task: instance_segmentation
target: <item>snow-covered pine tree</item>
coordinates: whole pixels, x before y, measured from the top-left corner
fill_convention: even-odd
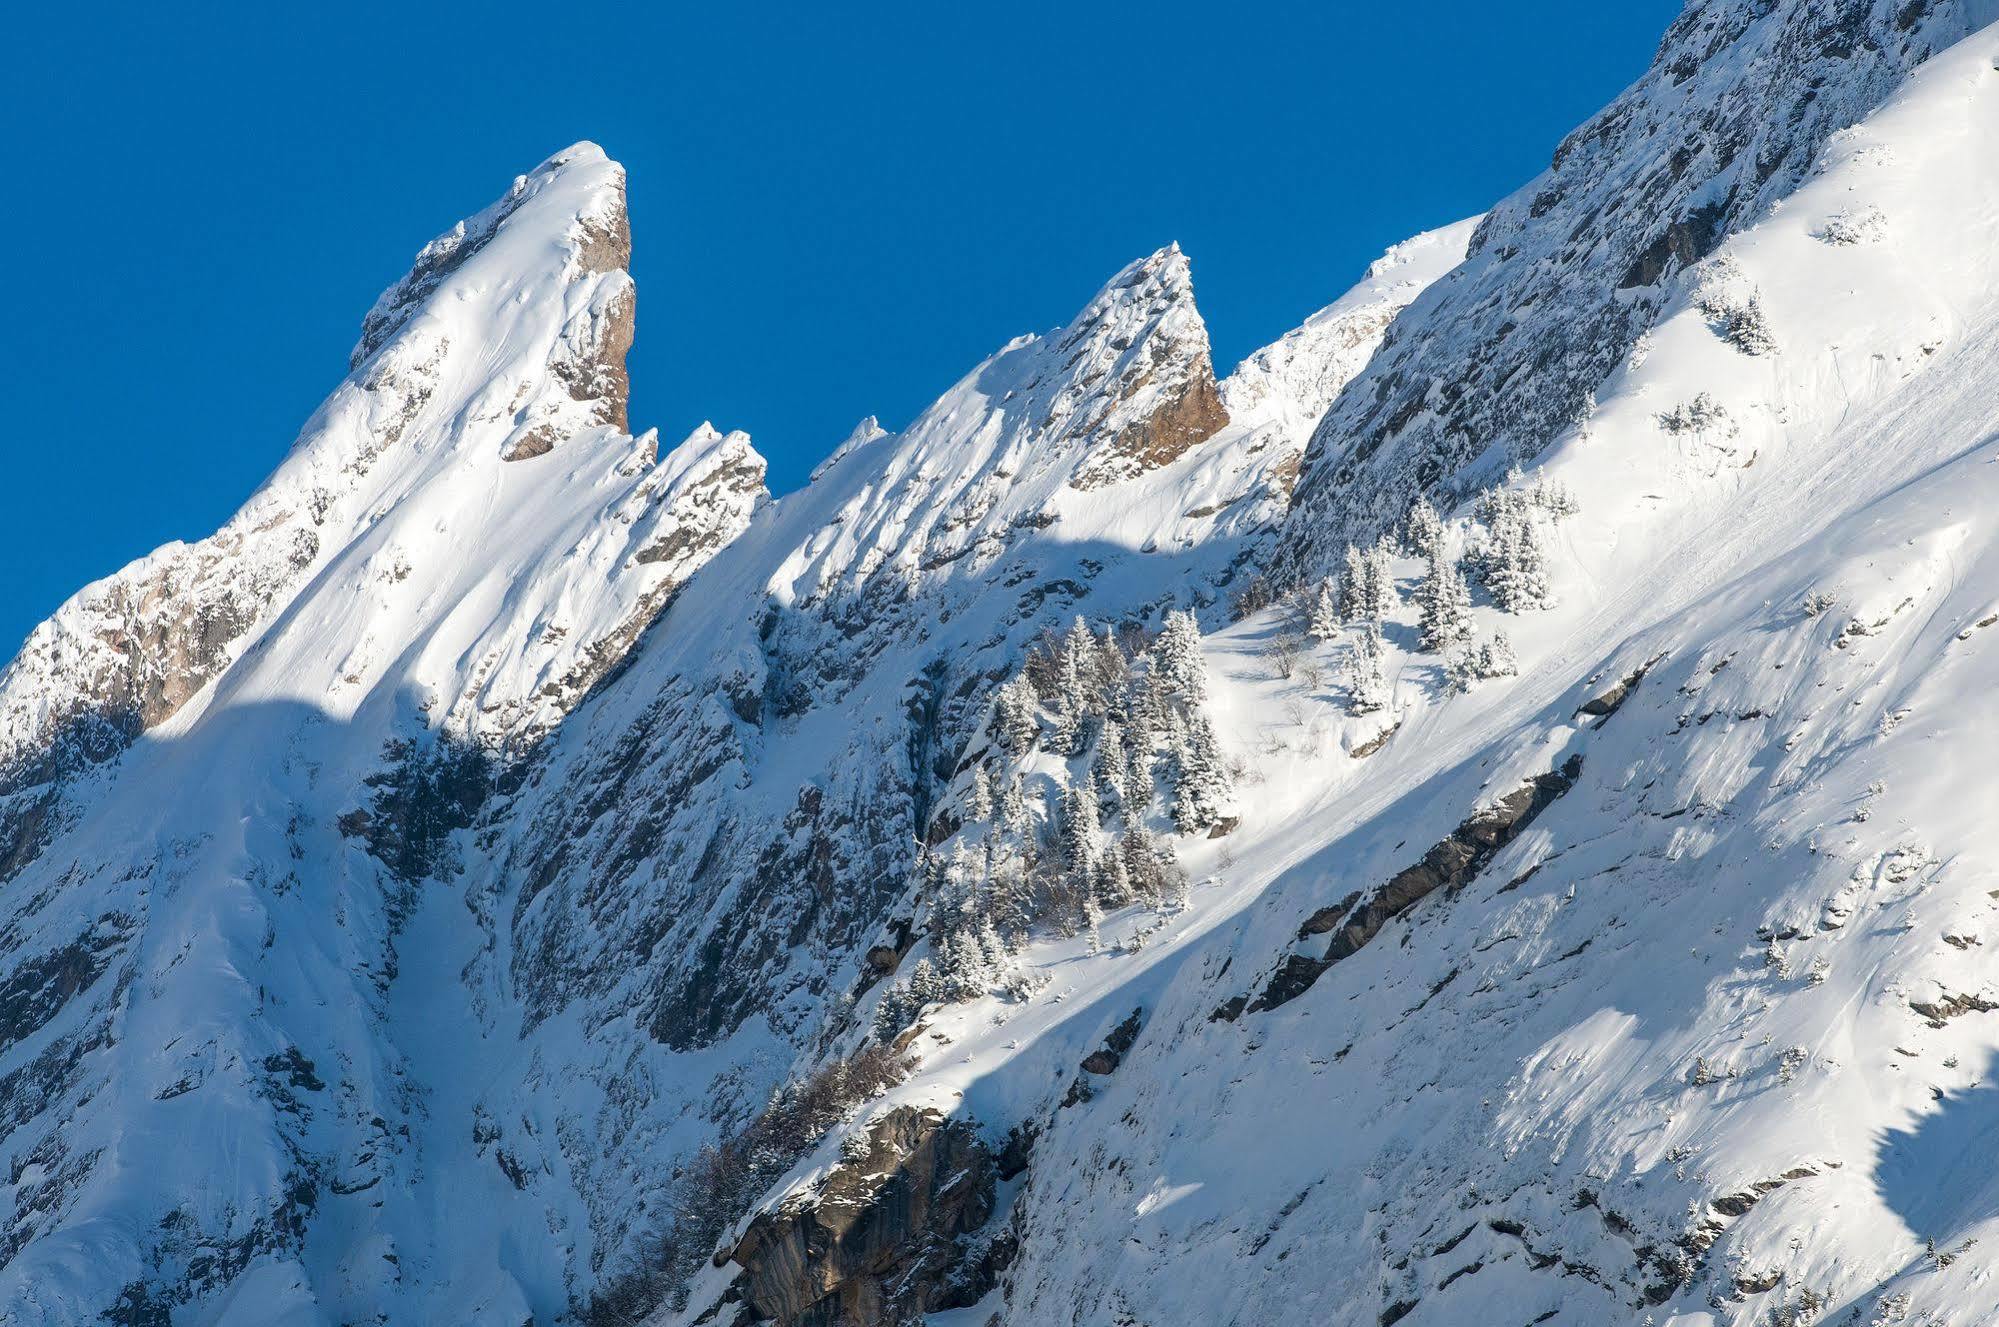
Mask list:
[[[1103,710],[1098,643],[1081,616],[1076,616],[1061,644],[1061,666],[1062,691],[1058,701],[1058,727],[1056,750],[1069,755],[1080,754],[1089,740],[1094,718]]]
[[[995,807],[991,776],[982,760],[974,765],[971,782],[965,801],[965,819],[969,822],[987,821],[992,815]]]
[[[885,1044],[893,1041],[909,1024],[915,1013],[914,1001],[906,984],[898,981],[885,988],[875,1010],[874,1031],[876,1039]]]
[[[1134,895],[1156,906],[1161,902],[1165,894],[1165,873],[1150,831],[1141,823],[1129,827],[1118,845],[1118,852],[1123,864],[1126,880]]]
[[[1513,676],[1518,673],[1518,665],[1510,642],[1504,632],[1495,631],[1493,638],[1482,646],[1479,653],[1479,667],[1481,676],[1491,678]]]
[[[1230,793],[1231,781],[1210,722],[1197,710],[1174,728],[1171,757],[1172,815],[1176,825],[1184,834],[1211,830],[1222,821]]]
[[[1094,654],[1093,680],[1100,698],[1100,707],[1106,716],[1124,723],[1129,705],[1130,675],[1129,661],[1112,630],[1107,627],[1099,636]]]
[[[988,968],[997,978],[1004,973],[1010,962],[1011,955],[991,917],[984,917],[975,932],[975,937]]]
[[[928,956],[920,959],[913,965],[909,979],[909,994],[918,1011],[928,1005],[942,1001],[944,997],[943,983],[932,960]]]
[[[1412,554],[1434,564],[1442,555],[1445,531],[1441,516],[1426,497],[1420,496],[1410,510],[1405,520],[1405,541]]]
[[[1552,603],[1541,527],[1525,503],[1517,500],[1497,507],[1483,560],[1483,579],[1496,604],[1505,611],[1518,612],[1549,607]]]
[[[1339,584],[1338,615],[1343,620],[1354,621],[1369,617],[1375,600],[1369,585],[1369,563],[1366,553],[1349,543],[1344,551],[1343,572]]]
[[[1474,645],[1449,653],[1444,665],[1444,683],[1446,692],[1452,694],[1468,692],[1483,676],[1480,670],[1480,649]]]
[[[1031,807],[1026,796],[1022,780],[1016,775],[1010,781],[1000,800],[1000,819],[1003,830],[1019,847],[1023,860],[1031,866],[1036,856],[1036,838]]]
[[[1000,687],[996,700],[996,735],[1001,745],[1012,754],[1021,755],[1032,749],[1039,730],[1038,701],[1031,683],[1024,672],[1010,679]]]
[[[1081,928],[1086,938],[1086,953],[1093,955],[1100,953],[1103,947],[1100,928],[1102,916],[1102,910],[1093,892],[1087,890],[1082,893],[1079,903],[1081,916]]]
[[[1096,891],[1104,903],[1112,907],[1119,907],[1131,901],[1132,889],[1122,854],[1114,848],[1102,854],[1097,876]]]
[[[1032,887],[1022,858],[1012,852],[997,856],[992,866],[984,899],[987,922],[1011,935],[1017,935],[1026,931],[1033,919]]]
[[[1063,756],[1073,755],[1081,733],[1081,714],[1077,704],[1078,696],[1066,685],[1077,680],[1071,675],[1064,678],[1064,689],[1053,701],[1054,722],[1049,737],[1049,750]]]
[[[1101,853],[1100,808],[1093,786],[1087,779],[1068,786],[1064,793],[1061,807],[1059,844],[1061,861],[1066,875],[1073,888],[1080,893],[1089,893],[1095,888]]]
[[[1127,824],[1141,823],[1148,811],[1154,795],[1154,774],[1155,762],[1154,739],[1150,730],[1134,727],[1124,734],[1124,752],[1126,763],[1123,785],[1123,804],[1120,809]]]
[[[1101,803],[1112,810],[1123,810],[1126,803],[1125,793],[1127,770],[1123,728],[1113,719],[1107,719],[1099,731],[1091,761],[1091,777]]]
[[[1577,514],[1581,506],[1573,491],[1565,482],[1544,476],[1538,479],[1531,492],[1532,503],[1556,519],[1563,519]]]
[[[1385,644],[1378,624],[1368,621],[1354,634],[1352,647],[1345,663],[1342,680],[1348,695],[1349,711],[1354,714],[1363,715],[1378,712],[1386,707],[1390,698],[1388,685],[1384,672]]]
[[[970,932],[958,928],[946,934],[938,945],[937,972],[944,999],[955,1002],[970,999],[984,993],[991,977],[986,968],[984,956]]]
[[[1394,546],[1384,535],[1368,551],[1366,556],[1367,572],[1367,592],[1369,596],[1369,611],[1364,615],[1378,621],[1386,620],[1394,614],[1399,603],[1393,570]]]
[[[1130,695],[1125,721],[1128,733],[1138,736],[1145,736],[1163,729],[1166,715],[1171,706],[1167,683],[1153,667],[1133,677],[1129,689]]]
[[[1324,643],[1337,638],[1341,628],[1338,594],[1332,577],[1321,578],[1309,609],[1306,628],[1308,636],[1315,642]]]
[[[1200,647],[1201,637],[1195,615],[1186,609],[1168,612],[1161,632],[1151,651],[1152,668],[1155,675],[1187,704],[1198,706],[1206,697],[1206,670]]]
[[[1416,597],[1419,610],[1422,648],[1442,655],[1475,634],[1470,595],[1455,558],[1449,557],[1438,550],[1417,590]]]

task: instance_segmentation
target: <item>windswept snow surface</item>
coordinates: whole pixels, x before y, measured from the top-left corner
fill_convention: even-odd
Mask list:
[[[1265,356],[1243,424],[1223,416],[1184,255],[1168,248],[1119,272],[1067,327],[1008,345],[898,435],[866,423],[803,493],[772,504],[748,439],[704,426],[658,460],[653,434],[625,434],[622,364],[632,306],[620,169],[587,143],[556,156],[430,246],[369,314],[352,370],[266,486],[211,540],[169,547],[84,591],[36,634],[3,679],[8,978],[0,1066],[12,1167],[0,1297],[8,1321],[68,1323],[104,1312],[220,1324],[556,1320],[642,1252],[676,1165],[761,1100],[829,1035],[860,946],[910,888],[920,786],[948,752],[916,750],[913,688],[947,740],[983,713],[982,683],[1082,598],[1121,614],[1173,596],[1156,565],[1190,578],[1223,575],[1234,537],[1278,516],[1317,401],[1359,366],[1386,318],[1450,258],[1436,238],[1302,333],[1327,347]]]
[[[1999,1200],[1988,1172],[1998,992],[1980,955],[1999,919],[1990,837],[1999,799],[1986,774],[1999,714],[1999,264],[1985,238],[1999,219],[1999,33],[1988,29],[1936,58],[1865,124],[1834,136],[1810,181],[1688,279],[1641,352],[1602,387],[1596,416],[1548,451],[1536,478],[1568,484],[1582,506],[1560,529],[1556,608],[1534,615],[1477,614],[1514,637],[1522,674],[1446,699],[1434,657],[1415,653],[1413,610],[1391,623],[1396,699],[1384,715],[1350,718],[1336,687],[1273,676],[1268,613],[1209,638],[1217,721],[1242,760],[1244,822],[1225,840],[1182,847],[1199,885],[1184,913],[1112,918],[1095,957],[1077,939],[1038,951],[1048,991],[1024,1006],[984,1000],[932,1019],[922,1074],[892,1094],[993,1120],[1049,1119],[1012,1212],[1021,1251],[999,1295],[967,1321],[1185,1322],[1980,1323],[1999,1317],[1988,1248],[1999,1235]],[[1469,884],[1427,897],[1278,1008],[1214,1018],[1232,995],[1259,993],[1285,956],[1326,949],[1296,933],[1313,911],[1381,885],[1472,813],[1577,755],[1581,778]],[[1697,293],[1716,273],[1756,288],[1777,346],[1750,356],[1719,334]],[[1084,1056],[1136,1008],[1145,1014],[1141,1038],[1085,1106],[1057,1106]],[[1705,391],[1729,422],[1675,435],[1659,417]],[[1828,241],[1829,222],[1877,216],[1871,242]],[[1608,717],[1582,707],[1640,677]],[[1388,729],[1391,740],[1363,760],[1348,754]]]
[[[974,1243],[1015,1251],[976,1305],[930,1315],[937,1327],[1210,1323],[1969,1324],[1998,1320],[1999,1190],[1989,1176],[1999,992],[1981,956],[1995,939],[1999,602],[1999,39],[1986,4],[1696,3],[1646,79],[1567,144],[1550,174],[1494,213],[1398,245],[1354,291],[1217,383],[1185,256],[1167,248],[1120,271],[1065,327],[1009,343],[900,431],[866,420],[800,493],[771,502],[748,440],[704,427],[664,458],[625,431],[621,357],[631,331],[620,172],[588,144],[559,155],[428,249],[368,317],[353,370],[267,486],[212,540],[163,550],[66,604],[0,680],[0,1152],[0,1318],[27,1323],[556,1323],[651,1253],[679,1165],[756,1113],[776,1085],[862,1042],[880,989],[866,957],[927,907],[921,845],[957,831],[971,751],[1031,642],[1071,620],[1156,627],[1169,607],[1201,612],[1211,718],[1236,769],[1234,829],[1174,842],[1189,897],[1104,918],[1101,949],[1046,929],[1021,955],[1035,989],[933,1008],[917,1026],[914,1074],[810,1151],[764,1199],[809,1201],[853,1134],[894,1104],[932,1105],[1034,1145]],[[1510,636],[1521,670],[1452,695],[1407,603],[1422,565],[1396,560],[1386,709],[1355,716],[1339,679],[1353,632],[1280,665],[1296,605],[1230,613],[1259,570],[1315,575],[1424,491],[1465,500],[1514,456],[1533,467],[1507,483],[1576,497],[1548,530],[1553,606],[1509,615],[1480,599],[1477,630]],[[1534,813],[1478,867],[1369,911],[1385,885],[1534,788]],[[655,1323],[731,1322],[735,1265],[707,1266]],[[1106,1074],[1080,1064],[1137,1010],[1140,1030]],[[1472,537],[1473,502],[1445,511],[1452,546]]]

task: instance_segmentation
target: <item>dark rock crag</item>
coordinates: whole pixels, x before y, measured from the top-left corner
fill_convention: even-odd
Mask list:
[[[891,1110],[854,1138],[865,1145],[865,1154],[842,1163],[811,1193],[794,1196],[754,1218],[728,1258],[742,1267],[741,1295],[756,1320],[788,1327],[876,1327],[922,1313],[975,1303],[981,1290],[961,1274],[962,1237],[984,1225],[995,1210],[995,1169],[992,1154],[972,1124],[906,1105]]]

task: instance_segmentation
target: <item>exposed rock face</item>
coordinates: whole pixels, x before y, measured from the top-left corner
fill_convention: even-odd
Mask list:
[[[1108,285],[1056,346],[1077,368],[1071,388],[1051,407],[1051,420],[1067,433],[1093,435],[1090,453],[1070,481],[1079,489],[1097,488],[1167,465],[1220,430],[1229,421],[1214,379],[1205,325],[1194,308],[1190,273],[1185,255],[1174,245],[1125,270]]]
[[[743,1268],[743,1298],[759,1319],[789,1327],[876,1327],[977,1299],[950,1276],[959,1257],[958,1237],[981,1227],[992,1215],[995,1177],[992,1155],[972,1125],[911,1107],[897,1107],[870,1125],[865,1134],[866,1155],[843,1163],[815,1189],[756,1217],[729,1257]]]
[[[537,370],[567,405],[556,410],[531,375],[511,385],[519,425],[505,449],[513,456],[544,453],[559,440],[595,426],[626,428],[628,389],[624,360],[634,333],[624,172],[592,145],[578,145],[516,180],[500,200],[425,246],[410,273],[381,296],[366,317],[348,381],[315,413],[283,467],[220,532],[195,544],[170,544],[81,592],[34,632],[0,679],[0,791],[57,762],[67,767],[103,758],[178,711],[230,663],[238,643],[328,557],[361,503],[382,496],[377,464],[421,417],[463,404],[449,399],[454,376],[480,348],[461,347],[456,357],[445,327],[421,315],[435,292],[496,243],[525,208],[535,229],[549,225],[543,211],[566,208],[560,265],[565,317]],[[481,394],[479,415],[489,419],[488,393]]]
[[[1419,862],[1397,873],[1362,901],[1350,899],[1314,914],[1299,929],[1301,939],[1330,931],[1334,934],[1322,958],[1293,954],[1286,958],[1264,992],[1247,1007],[1253,1013],[1275,1008],[1306,992],[1331,966],[1356,953],[1377,935],[1387,923],[1440,889],[1458,890],[1471,881],[1506,846],[1527,829],[1544,810],[1572,787],[1582,771],[1582,756],[1573,755],[1559,768],[1541,775],[1467,818],[1454,832],[1432,846]]]
[[[1449,487],[1475,461],[1459,488],[1492,478],[1512,458],[1533,456],[1582,417],[1592,392],[1627,355],[1670,298],[1671,280],[1795,189],[1830,136],[1878,106],[1916,64],[1984,21],[1977,0],[1702,0],[1689,6],[1663,38],[1651,70],[1625,94],[1562,141],[1548,170],[1485,217],[1457,277],[1434,288],[1321,420],[1308,448],[1285,565],[1306,575],[1330,568],[1345,541],[1363,541],[1398,519],[1416,491]],[[1447,376],[1430,370],[1447,358]]]

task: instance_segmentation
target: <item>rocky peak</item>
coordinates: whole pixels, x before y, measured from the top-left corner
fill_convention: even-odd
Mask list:
[[[1051,402],[1049,421],[1059,436],[1090,435],[1090,450],[1070,481],[1081,490],[1101,487],[1167,465],[1221,429],[1229,420],[1216,386],[1206,328],[1195,305],[1189,263],[1177,244],[1172,244],[1120,271],[1053,342],[1070,380]]]
[[[1660,316],[1683,274],[1801,185],[1826,141],[1877,108],[1918,64],[1992,17],[1987,0],[1701,0],[1688,6],[1666,35],[1648,73],[1560,144],[1547,171],[1492,210],[1476,230],[1466,263],[1428,298],[1329,409],[1308,446],[1289,547],[1305,574],[1320,569],[1344,542],[1366,538],[1398,519],[1419,489],[1455,495],[1540,452],[1586,414],[1594,394]]]
[[[581,142],[516,178],[498,200],[433,240],[367,314],[348,378],[316,411],[276,472],[222,529],[196,543],[173,543],[83,590],[36,630],[0,679],[0,787],[101,759],[181,710],[235,660],[246,638],[313,576],[366,538],[383,539],[382,514],[427,506],[420,495],[460,488],[491,459],[526,460],[589,434],[597,444],[571,464],[630,485],[607,505],[636,520],[628,506],[676,487],[646,470],[653,444],[623,438],[629,399],[624,357],[632,340],[634,302],[624,170],[593,144]],[[731,494],[708,534],[683,546],[666,536],[661,548],[687,552],[736,531],[761,487],[761,464],[741,440],[705,463],[730,476]],[[495,528],[533,519],[512,509],[490,508],[480,518]],[[662,568],[627,559],[646,583],[661,580]],[[407,548],[374,554],[395,564]],[[521,501],[546,500],[524,487]]]

